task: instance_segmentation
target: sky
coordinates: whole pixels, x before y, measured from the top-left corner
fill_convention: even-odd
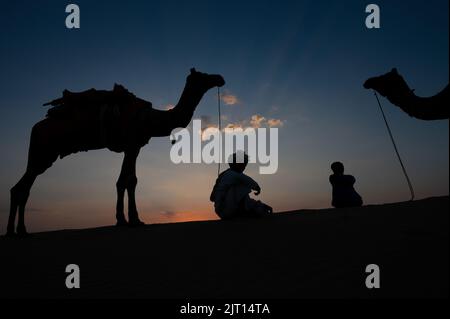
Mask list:
[[[118,82],[141,98],[151,101],[156,109],[165,109],[178,101],[190,68],[195,67],[202,72],[222,74],[226,81],[222,111],[224,123],[251,123],[252,117],[273,120],[279,131],[279,168],[275,175],[260,175],[256,165],[250,165],[247,171],[262,187],[261,199],[280,211],[331,207],[330,163],[342,160],[348,173],[357,177],[356,188],[368,205],[409,200],[409,192],[373,94],[361,86],[367,78],[385,73],[395,66],[419,96],[433,96],[447,85],[449,74],[449,4],[447,0],[407,1],[373,1],[381,8],[381,29],[369,29],[365,27],[367,1],[352,0],[346,1],[202,1],[95,1],[73,0],[81,9],[81,28],[69,30],[65,26],[67,1],[0,1],[0,232],[5,232],[9,206],[9,190],[23,174],[26,166],[30,132],[33,125],[45,117],[46,109],[42,104],[60,96],[63,90],[109,89]],[[29,230],[37,231],[110,225],[114,223],[116,194],[115,186],[123,155],[104,150],[76,154],[58,161],[35,182],[28,204],[26,219]],[[168,138],[155,138],[141,151],[137,167],[138,176],[137,201],[141,218],[148,223],[217,219],[208,197],[217,175],[217,166],[204,164],[172,164],[169,156],[171,145]],[[449,121],[425,122],[411,118],[386,100],[381,99],[418,197],[449,195]],[[196,110],[194,118],[217,119],[216,92],[212,90],[206,94]]]

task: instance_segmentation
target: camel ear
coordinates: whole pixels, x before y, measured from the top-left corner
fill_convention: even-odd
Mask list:
[[[398,72],[397,68],[393,68],[391,71],[392,73],[397,74],[398,74]]]
[[[195,68],[191,68],[190,72],[192,73],[190,74],[197,73],[196,69]]]

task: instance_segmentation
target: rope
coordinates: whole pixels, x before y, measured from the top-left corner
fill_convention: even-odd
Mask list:
[[[219,152],[218,171],[218,177],[220,174],[221,167],[222,149],[222,144],[221,129],[222,125],[221,116],[221,104],[220,87],[217,88],[218,106],[218,122],[219,140]]]
[[[377,93],[374,90],[374,94],[376,98],[381,112],[388,131],[391,140],[397,156],[399,161],[408,185],[411,195],[411,200],[412,202],[415,198],[415,193],[411,182],[403,162],[399,152],[394,138],[390,127],[385,114]]]

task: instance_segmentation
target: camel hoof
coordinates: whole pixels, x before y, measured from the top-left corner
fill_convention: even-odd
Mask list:
[[[145,226],[145,223],[139,220],[132,220],[134,221],[130,221],[128,224],[128,226],[132,227],[136,227]]]
[[[18,227],[17,230],[17,236],[20,237],[28,237],[29,235],[29,234],[26,230],[26,228],[22,227]]]
[[[32,235],[27,232],[20,232],[22,233],[17,233],[16,237],[17,236],[19,238],[28,238],[32,236]]]
[[[3,236],[6,238],[12,238],[16,237],[16,234],[14,230],[8,230],[6,234]]]
[[[119,220],[121,221],[117,221],[116,226],[119,227],[124,227],[129,225],[127,221],[125,220]]]
[[[16,230],[17,236],[21,237],[25,237],[29,235],[28,234],[27,230],[24,225],[21,225],[17,226]]]

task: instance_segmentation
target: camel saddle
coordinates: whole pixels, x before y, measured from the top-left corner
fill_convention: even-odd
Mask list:
[[[135,131],[141,127],[140,123],[142,116],[141,112],[152,108],[152,103],[141,99],[137,97],[122,86],[115,84],[112,91],[91,89],[81,92],[72,92],[68,90],[64,90],[62,97],[44,104],[53,106],[47,111],[47,118],[66,121],[75,128],[73,135],[67,137],[72,142],[66,143],[70,146],[61,150],[61,157],[80,151],[91,149],[90,141],[99,141],[113,151],[121,151],[125,142],[135,135]],[[84,138],[84,133],[89,134]]]
[[[89,108],[93,106],[106,105],[113,105],[128,104],[137,100],[136,96],[128,91],[126,88],[121,85],[115,84],[112,91],[98,90],[92,88],[88,90],[80,92],[72,92],[64,89],[62,97],[51,101],[44,104],[44,106],[54,106],[48,110],[47,117],[59,117],[75,111],[83,111],[84,108]],[[150,102],[147,103],[151,106]]]

